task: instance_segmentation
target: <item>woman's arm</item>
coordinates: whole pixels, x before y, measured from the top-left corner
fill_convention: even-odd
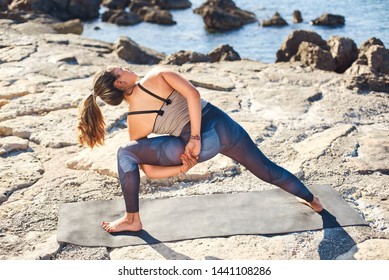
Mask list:
[[[169,177],[178,175],[182,173],[181,170],[181,165],[177,166],[159,166],[143,164],[139,164],[141,168],[148,178],[152,179],[156,179],[167,178]]]
[[[140,164],[140,166],[148,178],[153,179],[158,179],[165,178],[178,175],[186,172],[190,169],[195,165],[197,164],[197,160],[193,157],[187,156],[185,154],[181,156],[181,159],[183,163],[182,165],[174,166],[160,166],[144,164]]]
[[[182,161],[182,165],[172,166],[162,166],[143,164],[139,164],[139,165],[149,179],[156,179],[165,178],[178,175],[186,172],[190,169],[195,165],[197,164],[197,160],[196,158],[189,155],[183,154],[180,157]],[[141,139],[131,136],[130,131],[128,129],[130,141],[133,141]]]
[[[191,155],[195,157],[199,155],[201,148],[200,134],[201,130],[201,120],[202,112],[200,94],[198,90],[187,80],[182,76],[179,73],[168,70],[161,70],[161,74],[164,80],[173,88],[183,95],[187,99],[189,115],[191,124],[191,135],[195,138],[191,138],[186,147],[186,152]]]

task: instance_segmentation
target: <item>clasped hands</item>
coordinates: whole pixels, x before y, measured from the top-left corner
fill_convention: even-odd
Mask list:
[[[181,159],[183,164],[180,168],[180,172],[184,173],[188,171],[194,166],[198,163],[198,158],[201,148],[201,141],[193,139],[191,139],[187,144],[185,148],[185,152],[181,155]]]

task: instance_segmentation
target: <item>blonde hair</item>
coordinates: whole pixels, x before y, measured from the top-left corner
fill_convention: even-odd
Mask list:
[[[116,78],[111,70],[102,70],[97,72],[94,79],[94,87],[93,89],[94,93],[88,96],[83,102],[80,108],[80,113],[78,127],[78,140],[81,145],[93,148],[95,146],[103,145],[105,141],[105,122],[102,113],[96,100],[98,96],[107,104],[115,106],[119,105],[124,100],[123,91],[117,89],[114,85]]]

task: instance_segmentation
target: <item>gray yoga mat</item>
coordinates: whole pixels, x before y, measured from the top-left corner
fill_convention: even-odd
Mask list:
[[[123,200],[95,201],[68,203],[60,205],[58,227],[58,241],[85,246],[95,246],[118,247],[130,245],[148,244],[208,237],[217,237],[248,234],[270,235],[335,227],[367,224],[339,195],[330,185],[320,185],[310,187],[311,191],[320,198],[325,209],[320,215],[307,206],[300,203],[291,195],[280,189],[275,189],[259,192],[251,192],[228,194],[218,194],[187,197],[155,199],[140,199],[140,212],[144,230],[137,232],[107,233],[100,226],[100,221],[111,221],[123,216],[125,209]]]

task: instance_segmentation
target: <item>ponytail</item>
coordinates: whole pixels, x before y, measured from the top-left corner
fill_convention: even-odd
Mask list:
[[[78,127],[78,139],[80,144],[84,146],[89,146],[91,149],[95,146],[103,145],[105,140],[105,123],[100,109],[96,101],[96,97],[92,94],[86,98],[81,107],[80,112],[80,117]]]
[[[96,101],[97,96],[101,98],[107,104],[115,106],[119,105],[124,100],[123,91],[117,89],[114,85],[116,78],[110,70],[103,70],[96,73],[94,80],[94,93],[87,97],[80,109],[80,117],[78,127],[78,140],[81,145],[86,145],[92,148],[95,146],[103,145],[105,140],[105,124],[103,116],[99,107]]]

